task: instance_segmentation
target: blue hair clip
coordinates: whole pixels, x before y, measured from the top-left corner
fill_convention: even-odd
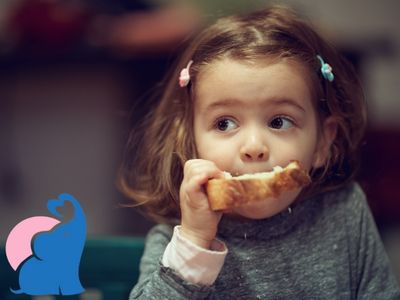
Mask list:
[[[330,82],[332,82],[334,79],[334,75],[332,72],[332,68],[329,64],[324,62],[324,61],[320,55],[317,55],[318,60],[319,59],[321,65],[321,69],[322,76]]]

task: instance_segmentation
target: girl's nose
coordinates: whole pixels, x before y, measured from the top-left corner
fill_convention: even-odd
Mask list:
[[[254,136],[251,136],[241,148],[240,153],[241,159],[244,161],[264,161],[268,160],[269,156],[269,150],[265,143],[261,141],[261,140]]]

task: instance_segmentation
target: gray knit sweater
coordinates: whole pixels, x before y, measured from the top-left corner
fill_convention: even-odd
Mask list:
[[[213,286],[198,286],[182,280],[173,270],[162,266],[160,261],[164,251],[172,236],[172,227],[165,225],[157,225],[148,234],[140,268],[141,274],[138,282],[131,292],[130,299],[375,299],[400,299],[399,287],[389,265],[387,257],[363,193],[357,184],[352,184],[347,188],[305,200],[294,205],[291,212],[286,211],[267,219],[254,221],[239,222],[224,216],[219,225],[218,238],[226,243],[228,253],[223,268]]]

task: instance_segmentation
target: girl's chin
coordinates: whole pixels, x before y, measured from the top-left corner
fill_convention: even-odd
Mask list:
[[[289,191],[284,193],[278,198],[268,198],[264,200],[248,204],[235,208],[230,212],[234,215],[244,217],[244,218],[257,220],[258,219],[263,219],[271,217],[287,209],[291,204],[295,202],[296,198],[300,194],[301,189],[297,189],[299,190]]]

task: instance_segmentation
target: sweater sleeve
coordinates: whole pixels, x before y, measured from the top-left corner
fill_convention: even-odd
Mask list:
[[[204,249],[198,246],[181,236],[180,231],[180,226],[175,226],[173,236],[164,253],[162,260],[162,264],[165,266],[175,270],[184,279],[193,283],[204,285],[211,285],[214,283],[222,268],[227,252],[225,244],[218,240],[213,240],[211,244],[210,250]]]
[[[130,293],[129,300],[138,299],[206,299],[213,290],[213,286],[207,286],[191,283],[182,279],[177,272],[170,268],[163,266],[161,260],[164,252],[171,239],[173,232],[172,227],[165,225],[157,225],[151,229],[146,238],[145,249],[140,264],[140,273],[139,280]]]
[[[352,284],[353,294],[356,299],[400,299],[400,291],[398,283],[392,270],[388,258],[372,215],[369,208],[364,193],[357,185],[352,194],[351,204],[354,215],[358,216],[348,223],[353,227],[348,230],[354,234],[350,239],[353,246],[352,256],[353,274],[353,280]],[[355,220],[359,221],[355,224]]]

